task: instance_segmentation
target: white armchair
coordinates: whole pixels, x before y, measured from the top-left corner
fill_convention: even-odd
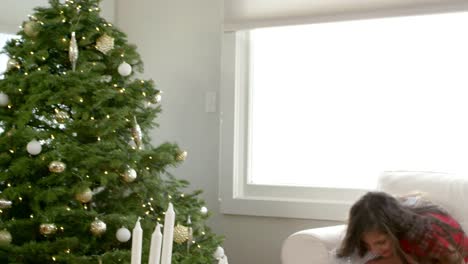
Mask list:
[[[424,193],[428,199],[442,206],[446,209],[458,220],[465,231],[468,231],[468,176],[464,178],[459,176],[452,175],[444,173],[427,172],[390,171],[392,172],[386,172],[379,178],[378,189],[396,195],[404,195],[416,191]],[[283,243],[281,255],[282,260],[282,264],[330,264],[338,262],[331,253],[338,247],[347,227],[344,225],[337,225],[328,227],[303,230],[290,235]],[[361,263],[364,261],[355,256],[351,260],[352,263]]]

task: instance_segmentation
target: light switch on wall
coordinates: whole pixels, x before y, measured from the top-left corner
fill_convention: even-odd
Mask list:
[[[206,92],[205,95],[205,112],[210,113],[216,112],[217,98],[217,94],[218,93],[210,91],[212,92]]]

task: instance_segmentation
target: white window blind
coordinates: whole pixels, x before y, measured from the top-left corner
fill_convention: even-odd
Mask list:
[[[357,0],[224,0],[224,31],[233,31],[264,27],[287,25],[316,23],[320,22],[394,16],[420,14],[434,13],[464,10],[468,10],[468,1],[464,0]]]
[[[251,177],[247,183],[273,185],[291,185],[348,188],[374,188],[376,177],[383,171],[392,170],[441,171],[458,173],[467,171],[468,147],[467,99],[468,37],[464,32],[468,21],[468,12],[394,18],[365,20],[252,30],[250,34],[250,87],[252,91]]]

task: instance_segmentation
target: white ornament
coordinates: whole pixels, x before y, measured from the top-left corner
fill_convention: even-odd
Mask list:
[[[225,256],[224,249],[222,247],[218,246],[216,250],[213,254],[213,256],[217,261],[218,259],[218,264],[228,264],[228,260],[226,254]]]
[[[131,237],[131,233],[128,228],[122,227],[116,231],[116,237],[118,241],[123,243],[129,241]]]
[[[8,95],[2,92],[0,92],[0,106],[7,106],[9,102],[9,98]]]
[[[32,155],[37,155],[41,152],[42,148],[41,143],[34,139],[27,144],[26,149],[27,147],[27,152]]]
[[[204,215],[206,215],[208,213],[208,209],[204,206],[202,208],[201,206],[200,212]]]
[[[218,246],[216,250],[213,254],[213,257],[218,260],[225,256],[224,249],[222,247]]]
[[[120,64],[118,68],[118,71],[120,75],[125,77],[130,75],[132,73],[132,69],[131,65],[126,62],[124,62]]]

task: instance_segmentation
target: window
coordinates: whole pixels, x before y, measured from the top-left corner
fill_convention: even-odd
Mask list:
[[[5,72],[7,65],[8,57],[6,54],[0,53],[0,79],[3,79],[3,73]],[[8,34],[0,33],[0,49],[3,50],[3,48],[8,40],[12,39],[15,36]]]
[[[467,96],[468,78],[465,73],[468,68],[468,38],[462,33],[468,21],[468,12],[431,15],[373,19],[260,29],[243,32],[225,33],[223,47],[222,98],[221,187],[223,212],[343,220],[351,203],[366,190],[375,188],[377,178],[384,170],[424,170],[458,172],[467,171],[468,145],[468,124],[464,121],[468,112]]]

